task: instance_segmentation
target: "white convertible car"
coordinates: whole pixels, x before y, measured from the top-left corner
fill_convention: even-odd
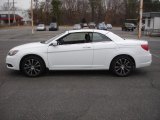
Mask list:
[[[6,58],[6,64],[9,69],[20,70],[24,72],[26,76],[35,77],[41,75],[46,69],[53,70],[111,70],[115,74],[119,76],[126,76],[130,75],[135,68],[145,67],[150,65],[152,61],[152,56],[150,53],[147,41],[135,40],[124,39],[111,32],[102,30],[82,29],[84,30],[75,30],[67,31],[59,35],[58,35],[47,41],[26,44],[19,46],[15,47],[10,50]]]

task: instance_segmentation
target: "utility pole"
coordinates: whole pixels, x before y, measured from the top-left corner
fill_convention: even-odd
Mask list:
[[[95,10],[96,0],[90,0],[91,10],[91,14],[92,18],[91,18],[94,23],[95,17]]]
[[[34,34],[34,29],[33,16],[33,0],[31,0],[31,15],[32,27],[32,34]]]
[[[143,8],[143,0],[140,0],[140,11],[139,24],[138,37],[138,39],[140,39],[142,35],[140,34],[142,34],[141,30],[142,26],[142,20]]]
[[[15,4],[14,0],[13,1],[13,12],[14,16],[13,23],[16,23],[15,12]]]
[[[9,0],[8,1],[8,24],[10,27],[10,5]]]
[[[34,3],[35,11],[36,15],[35,13],[34,16],[35,24],[38,24],[38,14],[37,11],[38,13],[38,4],[39,0],[35,0],[33,1]]]
[[[46,26],[48,23],[48,19],[49,7],[49,0],[46,0],[45,3],[45,22]]]

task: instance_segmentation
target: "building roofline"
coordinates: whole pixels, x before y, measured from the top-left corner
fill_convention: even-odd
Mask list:
[[[143,17],[147,18],[156,17],[160,17],[160,12],[144,12],[143,15]]]

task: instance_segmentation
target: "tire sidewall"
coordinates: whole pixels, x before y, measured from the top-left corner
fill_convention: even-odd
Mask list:
[[[117,57],[112,61],[111,66],[111,71],[116,75],[120,77],[127,77],[128,76],[133,72],[134,68],[134,64],[131,58],[127,56],[121,56]],[[117,73],[115,69],[116,62],[120,59],[127,59],[129,62],[130,60],[131,68],[128,74],[124,75],[117,74]]]
[[[36,56],[28,56],[27,57],[26,56],[22,62],[22,63],[21,67],[24,74],[29,77],[36,77],[42,75],[43,71],[44,73],[45,67],[44,63],[42,59]],[[39,61],[41,67],[40,68],[40,72],[36,75],[34,76],[33,74],[33,76],[28,74],[24,69],[25,62],[30,59],[33,59]]]

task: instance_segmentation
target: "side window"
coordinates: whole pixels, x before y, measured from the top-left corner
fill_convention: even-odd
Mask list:
[[[93,40],[91,41],[96,42],[100,42],[111,41],[111,39],[104,35],[99,33],[93,33]]]
[[[61,45],[66,44],[77,44],[82,43],[91,42],[91,37],[90,33],[82,33],[78,32],[80,33],[72,33],[64,37],[59,40],[58,39],[58,43]]]

